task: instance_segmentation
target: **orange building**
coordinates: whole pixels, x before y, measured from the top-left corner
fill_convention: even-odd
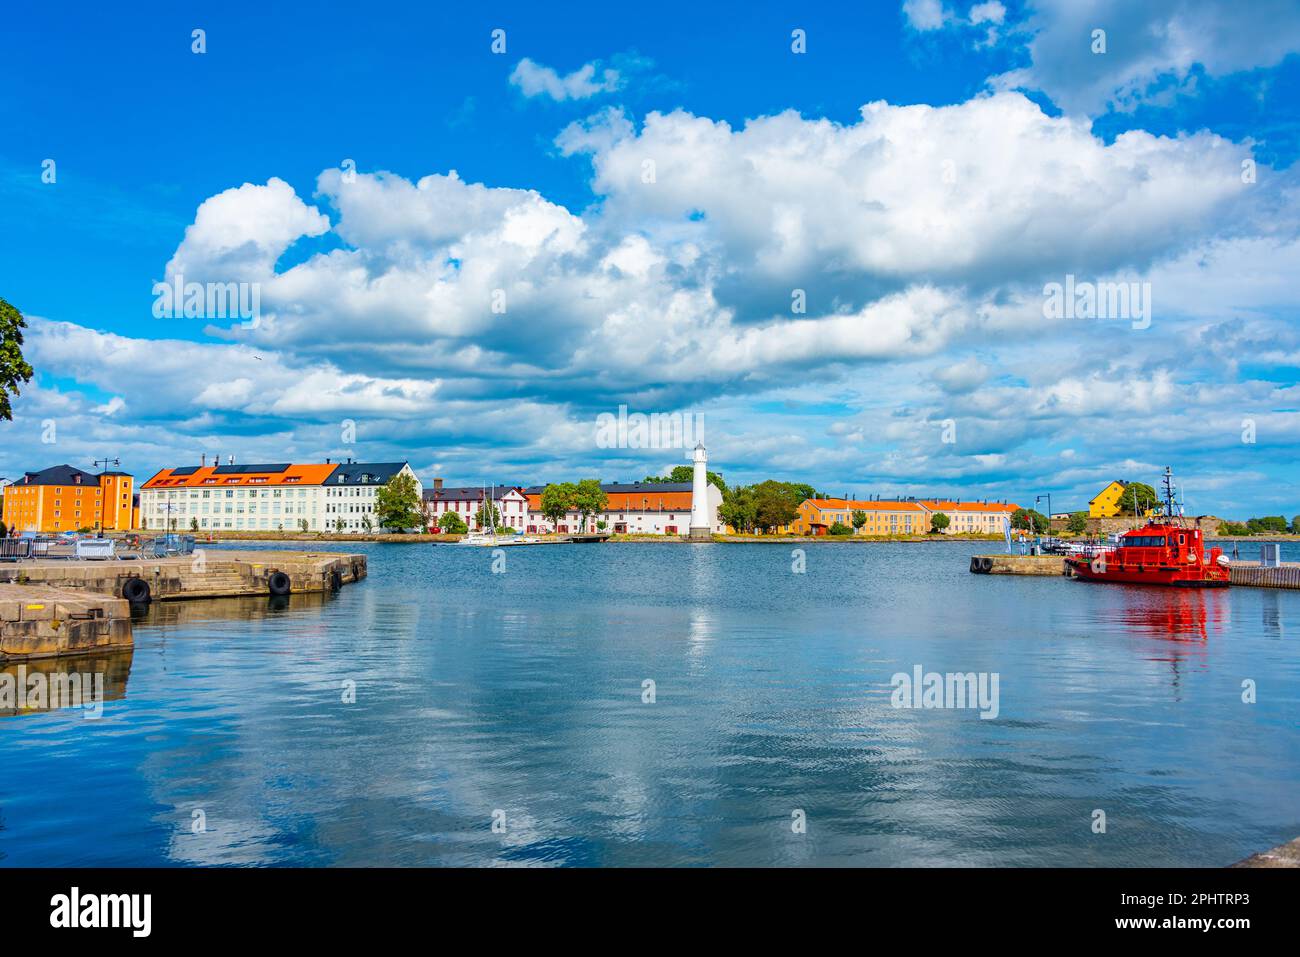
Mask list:
[[[84,529],[101,530],[127,530],[135,526],[133,476],[123,472],[104,472],[96,475],[65,464],[26,474],[20,479],[3,488],[3,520],[10,532],[31,532],[54,533]]]

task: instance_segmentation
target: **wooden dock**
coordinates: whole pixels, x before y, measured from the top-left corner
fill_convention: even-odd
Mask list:
[[[336,552],[236,551],[197,549],[192,555],[138,560],[28,560],[0,566],[0,583],[89,591],[125,599],[134,604],[172,600],[335,591],[367,576],[366,556]]]

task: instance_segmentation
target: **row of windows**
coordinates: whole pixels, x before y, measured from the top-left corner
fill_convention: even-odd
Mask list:
[[[260,492],[256,489],[240,489],[218,490],[218,497],[222,497],[219,492],[224,491],[224,497],[231,498],[244,498],[269,497],[275,498],[282,497],[294,497],[295,493],[298,498],[306,497],[308,489],[284,490],[278,488]],[[155,498],[163,500],[177,500],[207,498],[212,497],[212,490],[190,490],[187,497],[185,490],[173,491],[145,494],[146,500],[151,500]]]

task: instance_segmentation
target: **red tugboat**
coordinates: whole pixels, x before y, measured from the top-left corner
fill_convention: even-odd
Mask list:
[[[1201,528],[1187,526],[1180,507],[1176,507],[1171,470],[1167,467],[1163,478],[1164,494],[1164,513],[1151,518],[1145,527],[1124,533],[1115,546],[1102,548],[1095,553],[1066,557],[1065,575],[1089,581],[1191,587],[1228,587],[1230,578],[1228,560],[1217,546],[1206,552]]]

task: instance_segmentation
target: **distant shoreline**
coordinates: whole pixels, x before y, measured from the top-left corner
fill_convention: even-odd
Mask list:
[[[306,533],[242,531],[229,533],[215,532],[211,543],[254,542],[358,542],[408,544],[438,543],[455,544],[462,535],[402,534],[315,532]],[[759,535],[713,535],[712,543],[807,544],[836,543],[887,544],[891,543],[920,544],[970,542],[1003,543],[1004,536],[997,534],[882,536],[841,536]],[[607,542],[616,544],[655,543],[692,544],[683,537],[676,535],[662,535],[612,534]],[[1300,541],[1300,534],[1277,534],[1266,536],[1217,536],[1206,538],[1210,542],[1260,543]],[[559,542],[567,536],[534,534],[529,536],[544,541]],[[195,536],[197,547],[209,541],[202,533],[179,532]],[[162,533],[145,531],[145,535]]]

